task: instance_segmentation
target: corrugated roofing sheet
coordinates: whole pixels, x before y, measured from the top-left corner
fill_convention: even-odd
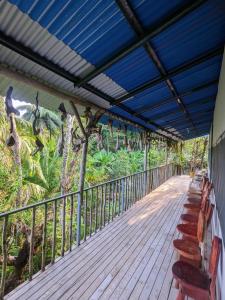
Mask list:
[[[109,104],[122,96],[129,94],[132,90],[162,76],[159,66],[156,65],[144,46],[140,46],[125,55],[88,82],[95,90],[89,91],[85,88],[74,87],[73,82],[17,53],[2,46],[0,48],[0,63],[10,69],[25,73],[51,86],[64,90],[71,95],[82,97],[145,127],[153,130],[162,132],[160,125],[173,132],[177,132],[184,139],[208,133],[212,118],[214,104],[217,91],[217,85],[221,64],[221,53],[207,60],[172,77],[171,81],[178,94],[181,95],[197,86],[201,86],[208,82],[215,81],[213,85],[189,93],[180,97],[190,117],[186,118],[183,114],[176,99],[165,81],[129,97],[120,108]],[[0,28],[1,32],[17,41],[45,59],[54,63],[77,78],[84,78],[94,70],[137,41],[137,34],[127,19],[117,2],[113,0],[1,0],[0,5]],[[199,5],[174,23],[155,34],[149,41],[166,72],[170,72],[175,68],[217,47],[223,47],[225,40],[225,0],[192,1],[180,0],[167,1],[131,0],[128,2],[145,33],[160,25],[164,19],[181,10],[184,6],[199,2]],[[16,83],[17,97],[23,97],[27,99],[33,95],[32,88]],[[3,94],[8,81],[4,78],[0,83],[0,90]],[[53,107],[58,100],[46,95],[46,102],[50,102]],[[201,110],[209,110],[206,116],[201,118],[201,123],[198,123]],[[150,125],[152,119],[159,127]],[[182,121],[177,122],[179,116]],[[192,120],[196,128],[193,128]]]

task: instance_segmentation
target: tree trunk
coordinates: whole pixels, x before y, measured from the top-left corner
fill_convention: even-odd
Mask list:
[[[207,138],[205,138],[203,144],[203,150],[201,158],[201,162],[200,167],[202,170],[203,166],[204,158],[206,150],[207,142],[208,142]]]
[[[10,116],[13,126],[12,127],[12,135],[14,139],[15,143],[13,147],[13,152],[15,164],[17,169],[18,177],[18,188],[16,198],[16,207],[19,207],[22,203],[22,179],[23,181],[22,168],[21,158],[20,147],[20,139],[17,130],[16,124],[15,117],[14,113],[11,113]]]
[[[84,184],[86,169],[87,154],[88,148],[88,140],[85,140],[87,141],[83,144],[82,151],[82,157],[80,165],[80,174],[79,185],[79,189],[81,197],[81,205],[83,202],[83,194]]]
[[[195,153],[196,149],[195,151],[196,147],[196,140],[194,140],[194,142],[192,150],[191,162],[191,166],[190,167],[192,173],[194,169],[194,161]]]
[[[63,158],[61,172],[61,193],[62,195],[69,191],[67,191],[67,182],[68,180],[67,175],[67,171],[68,159],[69,151],[71,143],[71,132],[73,125],[74,119],[75,118],[68,114],[66,120],[66,127],[65,142],[63,150]]]

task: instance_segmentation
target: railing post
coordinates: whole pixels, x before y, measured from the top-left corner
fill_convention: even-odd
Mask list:
[[[121,208],[122,214],[124,210],[124,203],[125,205],[124,200],[125,200],[124,197],[125,199],[124,195],[125,197],[124,192],[125,192],[124,187],[125,179],[123,178],[121,182],[122,183],[121,190],[121,206],[122,210]]]
[[[78,192],[77,201],[77,229],[76,236],[77,246],[81,245],[80,244],[80,240],[81,226],[81,194],[82,193]]]
[[[3,256],[2,263],[2,271],[1,282],[0,299],[3,299],[4,295],[5,285],[6,272],[7,262],[7,232],[8,216],[5,216],[4,219],[2,235],[2,258]]]
[[[148,160],[148,149],[149,151],[148,147],[149,149],[148,144],[147,137],[145,137],[144,155],[144,179],[143,186],[144,184],[143,193],[141,194],[146,195],[147,193],[147,176]]]

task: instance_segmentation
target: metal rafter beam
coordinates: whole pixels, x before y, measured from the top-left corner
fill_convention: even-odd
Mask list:
[[[170,97],[168,98],[163,100],[153,105],[147,105],[138,110],[137,111],[137,112],[133,115],[138,116],[146,112],[148,112],[152,110],[156,109],[164,105],[171,103],[172,101],[175,97]],[[218,78],[217,80],[213,80],[201,85],[196,86],[193,88],[185,91],[180,94],[181,97],[187,96],[199,91],[208,87],[212,85],[218,84]]]
[[[73,83],[77,82],[77,77],[51,61],[35,52],[31,49],[16,41],[10,37],[6,35],[0,30],[0,43],[4,46],[8,48],[38,64]],[[110,103],[114,103],[115,99],[99,90],[93,86],[89,84],[85,84],[83,88],[104,99]],[[161,130],[169,134],[173,137],[181,139],[181,137],[171,133],[167,130],[165,130],[155,122],[150,122],[150,124],[156,128]],[[128,108],[124,104],[120,103],[122,104],[117,105],[124,110],[132,115],[135,112]],[[147,121],[144,117],[136,117],[145,122]],[[149,129],[146,125],[146,129],[150,130]]]
[[[180,117],[169,121],[165,121],[162,125],[161,123],[161,126],[173,126],[180,123],[181,122],[183,122],[183,117]],[[199,112],[191,114],[194,116],[200,117],[206,115],[210,113],[211,114],[214,110],[214,108],[212,108],[200,113]]]
[[[119,51],[108,60],[91,72],[77,83],[78,86],[81,86],[103,72],[117,62],[139,47],[146,43],[146,41],[147,41],[155,36],[176,22],[189,13],[197,8],[205,2],[207,1],[205,0],[196,0],[183,6],[175,12],[174,12],[168,16],[164,17],[163,20],[162,20],[149,29],[145,34],[145,35],[140,38],[139,37],[136,41],[125,47],[121,50]]]
[[[167,134],[171,135],[171,134],[171,132],[169,130],[165,129],[161,126],[155,122],[146,118],[145,118],[141,116],[138,118],[140,119],[145,122],[145,123],[150,125],[156,128],[157,129],[158,129],[167,133]],[[134,111],[131,109],[127,107],[122,104],[119,104],[118,106],[127,112],[132,115],[134,114]],[[182,137],[178,135],[174,134],[172,134],[172,136],[173,136],[179,139],[182,139]]]
[[[203,126],[201,125],[207,123],[212,120],[212,117],[210,116],[208,117],[206,117],[208,118],[204,120],[197,123],[196,122],[196,126],[200,127],[199,126],[199,125]],[[191,130],[193,129],[191,129],[186,125],[187,126],[177,127],[176,128],[174,131],[176,130],[177,131],[181,132],[186,129]]]
[[[216,56],[224,54],[223,53],[224,47],[222,44],[221,46],[216,48],[201,55],[192,60],[177,67],[169,71],[167,76],[158,77],[135,88],[130,91],[125,95],[117,99],[113,104],[116,105],[144,91],[167,80],[168,79],[188,70],[200,64],[205,62],[210,59]]]
[[[128,2],[127,0],[117,0],[117,3],[127,20],[139,38],[140,38],[145,35],[145,33],[142,25],[135,12]],[[150,41],[146,41],[144,45],[144,47],[148,55],[158,70],[161,76],[166,76],[168,75],[167,71],[159,57]],[[182,99],[178,93],[175,86],[170,78],[169,78],[165,81],[169,90],[173,96],[179,107],[184,114],[186,118],[196,130],[195,124],[194,124],[188,111]]]
[[[25,57],[47,69],[75,84],[79,79],[77,76],[75,76],[61,67],[57,64],[54,63],[43,56],[35,52],[30,48],[25,46],[21,43],[8,36],[0,30],[0,44],[1,44],[6,47]],[[114,99],[108,95],[104,93],[95,87],[89,84],[84,84],[83,88],[104,99],[109,102],[112,103],[114,102]]]
[[[211,103],[211,104],[215,104],[214,101],[213,97],[216,97],[216,94],[215,94],[211,96],[210,97],[198,99],[194,102],[186,105],[186,106],[188,109],[192,109],[199,106]],[[171,109],[173,110],[165,111],[162,113],[160,113],[153,116],[155,117],[151,117],[151,120],[159,120],[166,117],[167,118],[169,116],[178,114],[179,112],[175,111],[177,110]]]

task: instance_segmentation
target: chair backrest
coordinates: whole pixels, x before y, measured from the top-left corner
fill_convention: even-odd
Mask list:
[[[204,176],[202,181],[200,185],[200,189],[203,190],[204,190],[206,183],[207,185],[208,179],[206,176]]]
[[[217,274],[218,264],[222,246],[222,241],[219,237],[215,236],[214,237],[212,243],[209,265],[209,274],[211,279],[210,288],[210,298],[211,300],[215,300],[216,279]]]
[[[203,190],[205,184],[205,180],[206,178],[204,175],[200,183],[200,189]]]
[[[208,193],[206,192],[204,192],[201,199],[201,210],[205,211],[207,200],[208,202]]]
[[[207,228],[210,223],[212,218],[212,216],[215,205],[213,204],[208,204],[208,206],[206,210],[206,220]]]
[[[205,221],[204,213],[200,210],[198,218],[197,231],[197,238],[199,242],[203,242],[204,237]]]

